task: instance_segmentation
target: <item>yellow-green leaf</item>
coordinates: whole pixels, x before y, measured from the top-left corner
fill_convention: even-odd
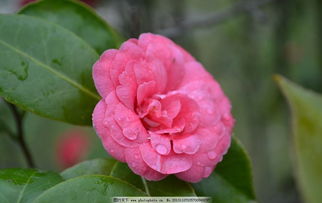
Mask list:
[[[322,95],[316,93],[312,91],[305,89],[286,79],[280,76],[276,76],[276,80],[287,100],[290,106],[292,114],[292,128],[294,137],[295,153],[295,163],[296,173],[300,189],[306,203],[319,203],[322,199],[322,194],[321,190],[322,186]]]

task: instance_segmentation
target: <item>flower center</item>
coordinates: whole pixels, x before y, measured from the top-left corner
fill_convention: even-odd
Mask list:
[[[196,115],[195,111],[198,109],[193,101],[186,96],[178,94],[169,94],[167,95],[162,95],[154,96],[151,98],[146,98],[136,109],[137,112],[143,124],[147,130],[154,132],[158,134],[175,134],[183,132],[185,128],[191,125],[189,120],[196,120],[195,116],[190,115]],[[193,116],[193,119],[188,118]],[[199,118],[196,119],[199,121]]]

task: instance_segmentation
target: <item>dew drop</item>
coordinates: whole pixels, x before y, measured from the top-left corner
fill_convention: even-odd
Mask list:
[[[209,151],[211,152],[208,152],[208,158],[211,159],[215,159],[217,157],[217,153],[213,151]]]
[[[166,148],[167,147],[161,144],[159,144],[156,146],[156,150],[159,154],[164,155],[167,153],[168,149]]]
[[[131,140],[133,140],[137,139],[138,135],[138,132],[137,131],[130,128],[126,128],[122,130],[124,131],[123,132],[124,136]]]

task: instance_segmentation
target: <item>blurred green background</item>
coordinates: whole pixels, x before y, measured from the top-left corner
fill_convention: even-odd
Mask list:
[[[318,0],[208,0],[197,1],[193,0],[95,0],[94,7],[98,13],[120,32],[125,38],[136,37],[143,32],[152,32],[166,35],[185,48],[209,70],[220,83],[233,104],[233,113],[236,119],[236,126],[233,134],[242,140],[249,153],[253,164],[254,181],[256,191],[259,202],[290,203],[301,202],[294,178],[294,170],[291,165],[292,161],[292,142],[289,125],[289,112],[285,102],[272,78],[273,74],[279,73],[307,88],[322,92],[322,1]],[[27,136],[27,141],[35,160],[37,167],[41,169],[58,171],[62,168],[57,159],[57,147],[63,136],[76,129],[84,132],[85,136],[89,141],[89,148],[82,159],[108,156],[97,137],[91,128],[78,127],[46,119],[27,113],[25,119],[24,126]],[[14,131],[14,124],[12,115],[7,105],[0,99],[0,168],[17,167],[27,167],[24,158],[17,144],[1,130],[4,124]],[[0,13],[13,13],[19,9],[20,2],[16,0],[0,0]]]

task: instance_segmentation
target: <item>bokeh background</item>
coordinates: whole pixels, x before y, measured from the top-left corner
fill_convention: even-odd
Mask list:
[[[169,37],[186,49],[206,67],[220,83],[233,104],[233,113],[237,121],[234,133],[244,144],[250,155],[253,165],[254,181],[258,202],[291,203],[302,202],[296,186],[292,164],[293,154],[289,123],[289,110],[273,79],[273,75],[278,73],[308,88],[322,93],[322,0],[201,0],[98,0],[92,1],[88,0],[97,12],[122,34],[124,38],[137,37],[140,33],[147,32],[159,33]],[[107,156],[92,128],[74,126],[42,118],[26,112],[24,125],[27,141],[38,168],[46,170],[59,171],[81,160]],[[6,128],[14,132],[15,128],[12,115],[6,103],[0,99],[0,168],[19,167],[26,167],[26,163],[19,147],[8,135]],[[0,13],[12,13],[17,11],[22,4],[20,0],[0,0]]]

